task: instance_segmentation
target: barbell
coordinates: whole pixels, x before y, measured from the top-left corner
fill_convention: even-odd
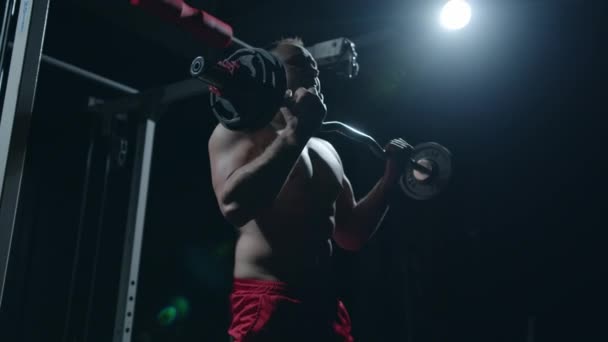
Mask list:
[[[213,114],[224,127],[231,130],[256,130],[268,124],[283,104],[286,87],[286,71],[281,61],[273,54],[263,49],[253,47],[234,37],[232,27],[226,23],[204,11],[190,6],[182,0],[130,0],[131,5],[138,7],[189,32],[198,40],[216,48],[223,49],[235,43],[241,48],[225,59],[211,65],[206,65],[204,57],[198,57],[193,60],[190,67],[191,75],[209,85],[209,100]],[[422,200],[433,198],[446,186],[451,176],[452,168],[451,153],[442,145],[430,142],[411,147],[408,143],[406,148],[409,153],[403,174],[399,182],[402,189],[411,198]],[[324,122],[321,127],[321,132],[337,132],[356,141],[366,144],[376,156],[383,160],[387,159],[387,153],[373,138],[340,122]],[[338,45],[346,47],[344,54],[350,65],[348,75],[358,72],[358,65],[355,61],[356,55],[353,43],[339,44],[334,43],[330,46]],[[332,57],[342,56],[342,51],[334,51],[330,48]],[[324,47],[318,47],[325,52]]]
[[[209,66],[203,57],[197,57],[191,62],[190,75],[210,85],[209,99],[212,112],[223,126],[231,130],[255,130],[265,126],[270,122],[284,102],[284,96],[286,89],[286,72],[282,62],[273,54],[261,48],[246,48],[238,50],[223,60]],[[443,190],[450,181],[452,170],[452,159],[450,151],[439,143],[427,142],[414,147],[406,143],[408,156],[403,175],[400,177],[399,184],[404,193],[415,200],[427,200],[433,198]],[[323,123],[320,132],[335,132],[368,146],[374,155],[383,160],[387,159],[387,153],[372,137],[341,122],[333,121]]]

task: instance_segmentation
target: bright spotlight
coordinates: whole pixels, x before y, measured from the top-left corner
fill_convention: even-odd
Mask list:
[[[440,21],[443,27],[450,30],[455,30],[460,29],[466,26],[469,22],[471,18],[471,8],[469,4],[464,0],[451,0],[445,4],[441,12]]]

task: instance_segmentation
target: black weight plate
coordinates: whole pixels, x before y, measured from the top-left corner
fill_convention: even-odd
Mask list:
[[[237,75],[232,83],[227,85],[220,96],[214,93],[210,93],[210,103],[213,113],[223,126],[232,130],[253,130],[267,125],[277,112],[283,101],[283,97],[286,89],[286,76],[284,67],[277,57],[262,49],[240,49],[225,60],[231,62],[236,62],[240,65],[236,70]]]
[[[406,167],[403,175],[400,180],[400,185],[403,191],[410,197],[417,200],[428,200],[433,198],[441,192],[449,182],[452,174],[452,157],[450,151],[442,145],[432,142],[428,142],[416,145],[411,156],[411,160]],[[427,159],[432,163],[433,169],[433,174],[429,179],[422,181],[417,180],[414,175],[414,170],[413,163],[423,159]]]

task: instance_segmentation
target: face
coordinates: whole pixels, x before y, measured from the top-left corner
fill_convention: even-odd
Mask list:
[[[274,51],[284,64],[286,69],[287,77],[287,87],[294,91],[301,87],[306,88],[315,87],[318,93],[321,94],[321,86],[319,78],[319,70],[316,62],[310,53],[305,49],[296,45],[288,44],[283,44]]]

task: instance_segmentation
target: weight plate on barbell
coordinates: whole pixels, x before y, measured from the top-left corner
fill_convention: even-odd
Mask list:
[[[211,92],[209,100],[212,111],[221,124],[232,130],[253,130],[258,129],[268,124],[276,114],[283,101],[286,88],[286,73],[282,63],[276,56],[262,49],[256,48],[252,49],[239,49],[221,63],[232,66],[234,75],[230,83],[225,85],[221,95]]]
[[[411,160],[406,167],[404,173],[400,179],[400,185],[403,191],[410,197],[417,200],[427,200],[433,198],[442,191],[449,182],[452,171],[452,161],[451,152],[443,146],[437,143],[431,142],[416,145],[410,158]],[[413,162],[414,164],[423,159],[430,161],[432,165],[432,174],[428,179],[421,181],[415,178]]]

